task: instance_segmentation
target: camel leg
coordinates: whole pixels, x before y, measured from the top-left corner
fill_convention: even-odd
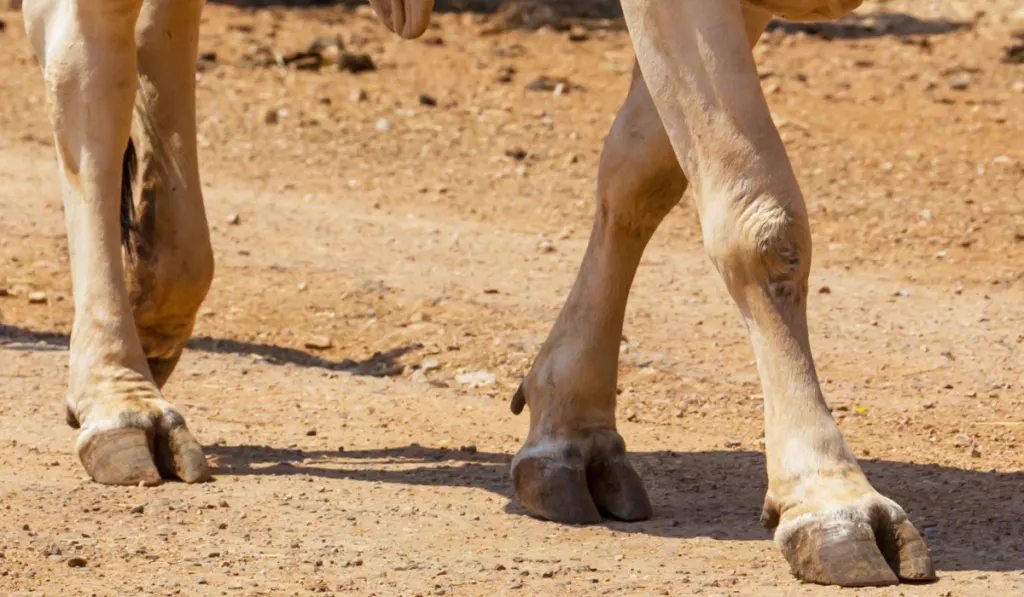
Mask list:
[[[628,294],[644,248],[665,215],[677,204],[687,184],[656,112],[639,69],[634,67],[630,89],[605,141],[598,172],[597,209],[590,238],[576,282],[532,368],[513,400],[514,413],[528,403],[530,410],[530,435],[511,466],[517,500],[532,514],[558,522],[585,523],[599,522],[602,512],[628,521],[650,517],[651,507],[642,483],[625,455],[624,441],[616,430],[615,415],[618,352]]]
[[[514,413],[530,404],[530,433],[513,462],[512,473],[517,498],[532,514],[558,522],[585,523],[600,521],[601,513],[629,521],[649,518],[652,509],[641,481],[626,456],[624,441],[616,430],[615,417],[618,353],[628,293],[644,249],[665,215],[675,206],[688,186],[639,68],[634,66],[630,89],[606,139],[599,166],[596,216],[586,253],[573,288],[533,366],[513,400]],[[752,12],[746,26],[750,45],[755,43],[769,20],[764,13]]]
[[[157,387],[162,387],[173,370],[192,331],[196,314],[212,282],[214,262],[198,172],[195,108],[195,69],[200,18],[204,0],[145,0],[136,27],[139,85],[135,106],[134,137],[137,150],[141,185],[136,205],[127,211],[130,227],[124,259],[129,293],[138,333]]]
[[[32,0],[23,7],[26,27],[43,71],[49,115],[54,133],[69,244],[75,311],[70,347],[68,400],[69,420],[82,427],[75,449],[88,473],[98,482],[113,484],[154,484],[164,476],[176,476],[189,482],[208,478],[208,468],[198,443],[188,431],[182,416],[162,397],[153,380],[136,328],[121,258],[119,215],[123,160],[128,142],[137,81],[135,26],[142,0]]]
[[[744,32],[744,14],[737,0],[656,2],[651,0],[626,0],[622,5],[640,65],[679,162],[695,190],[706,250],[723,278],[749,330],[765,397],[766,454],[769,485],[762,520],[776,530],[775,539],[796,575],[808,581],[849,586],[880,585],[935,578],[927,548],[899,505],[873,490],[831,416],[819,386],[809,344],[806,313],[807,283],[811,260],[811,237],[805,204],[783,144],[772,121]]]

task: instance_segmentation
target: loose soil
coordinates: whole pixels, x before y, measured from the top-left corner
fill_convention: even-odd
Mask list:
[[[765,487],[761,390],[744,328],[702,248],[696,214],[688,197],[665,222],[644,257],[628,309],[621,359],[619,425],[652,497],[656,516],[648,522],[571,528],[531,519],[512,499],[507,467],[527,431],[527,418],[510,415],[507,401],[540,346],[572,282],[589,233],[600,144],[627,89],[633,51],[614,9],[598,2],[519,7],[447,3],[423,40],[402,42],[379,25],[365,7],[208,5],[204,19],[198,88],[201,170],[219,269],[190,347],[164,393],[184,412],[215,469],[214,483],[121,489],[91,483],[71,452],[76,432],[63,424],[67,345],[73,312],[57,172],[40,77],[17,12],[0,12],[0,287],[0,517],[0,595],[750,595],[1007,596],[1024,594],[1024,72],[1019,57],[1024,17],[1013,0],[970,2],[873,2],[836,26],[776,23],[756,50],[764,88],[810,205],[815,246],[810,313],[813,346],[830,405],[873,483],[905,507],[932,549],[941,580],[930,585],[847,591],[797,582],[757,520]],[[353,73],[306,58],[284,67],[272,55],[304,50],[320,36],[340,36],[346,52],[369,55],[376,69]]]

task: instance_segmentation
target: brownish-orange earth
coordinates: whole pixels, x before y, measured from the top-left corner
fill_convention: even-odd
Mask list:
[[[541,9],[488,14],[486,6],[445,4],[425,39],[405,43],[386,31],[363,7],[255,8],[210,4],[204,18],[198,86],[202,174],[219,269],[189,350],[164,393],[184,412],[214,467],[213,483],[139,488],[104,487],[90,481],[71,452],[76,432],[62,422],[68,335],[73,315],[62,211],[41,80],[17,12],[0,13],[0,287],[0,585],[0,595],[739,595],[1024,596],[1024,66],[1020,62],[1024,15],[1015,1],[974,2],[870,2],[839,26],[776,24],[756,49],[765,91],[811,207],[815,246],[810,311],[812,342],[831,407],[874,484],[903,505],[930,545],[941,579],[931,585],[842,590],[798,583],[758,521],[765,483],[759,383],[744,328],[701,246],[695,211],[687,199],[661,228],[642,263],[628,311],[621,359],[619,425],[652,497],[656,515],[648,522],[570,528],[529,518],[512,499],[507,469],[527,430],[527,418],[510,415],[507,400],[532,361],[572,283],[589,232],[600,143],[627,88],[633,50],[614,12],[597,3],[557,4],[553,27],[520,27],[553,19]],[[340,36],[347,51],[369,54],[378,69],[360,73],[253,65],[261,56],[302,50],[323,35]],[[569,79],[564,93],[526,88],[541,75]]]

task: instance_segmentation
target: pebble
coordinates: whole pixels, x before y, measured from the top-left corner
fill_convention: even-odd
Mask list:
[[[924,409],[930,409],[934,408],[936,402],[932,401],[927,401],[922,404]]]
[[[818,289],[818,293],[821,294],[831,294],[832,292],[831,288],[827,285],[823,285]]]
[[[455,375],[456,382],[475,388],[490,386],[494,385],[496,379],[494,374],[486,371],[477,371]]]
[[[202,585],[206,585],[207,584],[207,580],[204,578],[200,577],[196,579],[196,584]]]
[[[741,440],[737,439],[727,439],[724,444],[726,448],[733,448],[741,446],[742,444]]]
[[[321,350],[325,350],[333,347],[333,342],[331,338],[326,336],[311,336],[305,341],[304,346],[309,349]]]
[[[382,118],[376,121],[376,129],[379,131],[387,131],[391,130],[392,126],[391,122],[386,119]]]
[[[337,64],[337,69],[354,74],[376,70],[377,68],[371,57],[367,54],[359,54],[348,52],[342,52],[339,56]]]
[[[306,436],[310,436],[310,437],[318,435],[317,434],[317,430],[314,428],[309,428],[305,433]]]
[[[950,89],[961,91],[966,90],[970,85],[971,81],[971,77],[970,73],[960,71],[950,74],[947,80]]]
[[[441,365],[436,359],[427,359],[422,362],[421,367],[424,371],[429,371],[439,369]]]
[[[39,291],[35,291],[28,294],[28,302],[31,304],[45,304],[47,301],[47,296],[45,292]]]
[[[437,100],[433,97],[427,94],[420,94],[418,98],[419,104],[424,106],[433,107],[437,106]]]
[[[140,504],[132,507],[129,512],[132,514],[140,514],[144,513],[144,509],[145,509],[144,505]]]
[[[971,456],[974,458],[978,458],[982,456],[981,449],[977,446],[972,446],[971,451]]]
[[[368,97],[366,91],[358,87],[351,90],[349,94],[349,100],[353,102],[360,102],[365,101]]]
[[[240,224],[240,216],[235,213],[226,216],[226,222],[230,225],[236,225]],[[275,113],[276,115],[276,110]]]
[[[67,565],[72,568],[81,568],[86,566],[87,562],[84,558],[75,556],[67,560]]]
[[[277,108],[271,108],[265,112],[263,120],[265,124],[272,125],[278,123],[279,119],[279,114]]]

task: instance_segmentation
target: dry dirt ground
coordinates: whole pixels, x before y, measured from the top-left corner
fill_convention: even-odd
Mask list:
[[[1017,36],[1024,19],[1015,1],[870,3],[839,27],[776,25],[756,50],[768,98],[809,200],[816,249],[810,308],[813,345],[830,404],[873,483],[905,506],[932,549],[941,580],[928,585],[839,591],[796,582],[757,519],[765,486],[759,384],[745,332],[702,248],[694,209],[685,200],[651,243],[634,287],[622,345],[619,422],[656,508],[652,521],[578,528],[535,521],[512,501],[507,469],[527,430],[527,418],[510,415],[507,401],[543,340],[572,282],[589,232],[596,165],[602,140],[627,87],[632,48],[617,20],[558,6],[575,28],[523,29],[545,11],[493,13],[449,4],[423,40],[402,43],[361,9],[208,6],[200,45],[207,55],[198,74],[201,167],[219,269],[189,350],[164,392],[183,410],[215,469],[215,482],[193,486],[173,482],[152,489],[103,487],[89,481],[71,451],[76,432],[64,425],[62,401],[72,312],[66,241],[41,83],[17,12],[0,13],[0,286],[0,584],[0,595],[745,595],[1024,596],[1024,67]],[[255,65],[268,53],[302,50],[319,35],[339,35],[347,51],[369,54],[378,69],[360,73]],[[569,79],[561,94],[527,88],[540,75]]]

